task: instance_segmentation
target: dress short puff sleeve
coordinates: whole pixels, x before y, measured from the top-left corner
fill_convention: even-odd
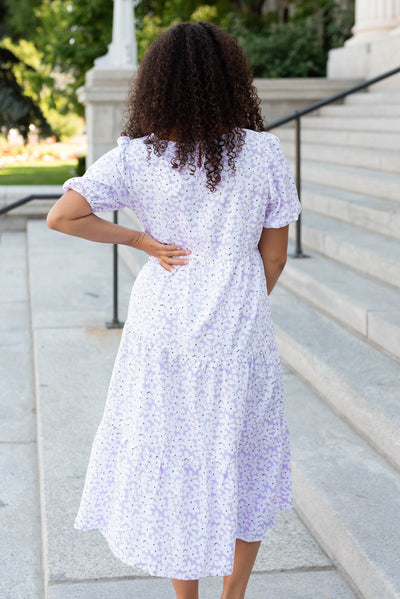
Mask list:
[[[71,188],[81,194],[90,205],[94,212],[117,210],[131,203],[130,192],[126,184],[125,177],[125,154],[130,141],[128,137],[123,136],[118,138],[116,147],[103,155],[88,168],[83,176],[70,178],[63,185],[64,192]]]
[[[292,222],[296,221],[301,211],[301,206],[298,196],[295,182],[290,168],[281,146],[279,139],[274,135],[268,133],[269,157],[269,163],[267,171],[268,201],[265,214],[263,227],[268,228],[281,228]]]

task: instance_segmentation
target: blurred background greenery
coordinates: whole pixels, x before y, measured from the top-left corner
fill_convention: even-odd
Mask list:
[[[96,57],[104,55],[111,40],[113,3],[108,0],[0,0],[0,126],[3,136],[15,128],[26,142],[33,124],[40,138],[52,135],[55,141],[68,141],[83,129],[83,107],[77,101],[76,91],[84,82],[85,74],[92,66]],[[255,77],[325,77],[328,51],[332,48],[341,46],[350,35],[354,19],[354,0],[207,0],[141,0],[135,8],[139,62],[149,45],[159,33],[177,22],[206,20],[225,28],[236,37],[247,55]]]

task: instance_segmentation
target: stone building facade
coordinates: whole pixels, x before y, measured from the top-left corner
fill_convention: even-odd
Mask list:
[[[332,50],[329,57],[328,66],[328,78],[347,77],[359,77],[366,79],[378,75],[399,65],[400,59],[400,0],[355,0],[355,23],[352,30],[353,36],[345,42],[344,47]],[[395,76],[376,85],[381,88],[400,90],[400,76]]]

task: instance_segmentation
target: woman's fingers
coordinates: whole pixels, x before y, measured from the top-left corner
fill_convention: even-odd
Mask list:
[[[160,248],[159,247],[160,253],[160,254],[165,255],[171,255],[169,256],[175,255],[173,256],[182,255],[187,255],[191,253],[191,250],[185,249],[180,249],[168,250],[165,246]]]
[[[159,260],[160,265],[167,270],[172,272],[173,270],[174,272],[175,268],[167,263],[161,258]]]
[[[183,259],[177,258],[172,258],[168,256],[164,256],[163,259],[166,263],[171,264],[186,264],[190,261],[186,258],[181,258]]]
[[[173,258],[168,256],[164,256],[159,258],[159,261],[162,266],[168,270],[172,271],[175,270],[172,266],[173,265],[184,265],[189,263],[189,260],[186,258],[182,259],[178,258]]]
[[[168,245],[157,241],[149,234],[142,234],[149,246],[148,249],[143,248],[149,255],[156,256],[159,260],[160,265],[169,271],[173,271],[176,269],[172,265],[184,265],[189,263],[187,256],[192,253],[190,249],[185,249],[177,245]]]

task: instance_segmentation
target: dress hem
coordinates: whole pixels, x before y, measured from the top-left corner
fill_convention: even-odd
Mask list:
[[[83,531],[96,530],[100,532],[104,536],[111,551],[122,563],[129,566],[138,568],[144,571],[150,576],[165,578],[172,578],[180,580],[196,580],[198,579],[212,576],[216,576],[220,577],[232,574],[233,568],[233,564],[227,568],[229,571],[220,572],[220,568],[218,571],[212,570],[194,575],[187,575],[191,577],[182,578],[182,574],[176,573],[166,573],[162,570],[153,568],[143,564],[138,561],[134,563],[126,560],[126,558],[121,557],[118,551],[117,551],[108,537],[106,530],[98,527],[88,528],[74,524],[74,529]],[[262,541],[269,530],[276,527],[276,513],[275,517],[271,519],[269,524],[261,535],[256,535],[257,539],[252,536],[238,534],[235,538],[247,542],[253,542]],[[293,504],[287,504],[277,508],[277,511],[286,511],[294,508]]]

